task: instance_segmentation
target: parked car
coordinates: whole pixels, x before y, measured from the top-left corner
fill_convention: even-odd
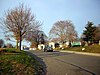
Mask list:
[[[24,50],[29,50],[29,47],[25,47]]]
[[[53,48],[49,46],[45,46],[44,51],[45,52],[53,52]]]

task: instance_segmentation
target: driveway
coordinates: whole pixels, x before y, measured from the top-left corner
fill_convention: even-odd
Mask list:
[[[78,54],[63,52],[56,51],[52,52],[46,52],[40,51],[34,50],[36,51],[30,51],[30,52],[40,58],[45,62],[47,70],[47,74],[45,75],[100,75],[100,57],[95,56],[91,56]]]

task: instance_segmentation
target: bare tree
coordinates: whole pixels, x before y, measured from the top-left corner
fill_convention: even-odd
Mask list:
[[[93,40],[99,41],[100,39],[100,24],[98,24],[98,27],[97,25],[95,32],[94,30],[94,34],[95,34],[93,38],[95,39]]]
[[[7,43],[6,46],[8,48],[13,48],[13,45],[11,43]]]
[[[1,38],[0,41],[0,48],[4,46],[4,42]]]
[[[69,20],[64,20],[66,21],[58,21],[55,23],[54,24],[49,33],[51,37],[52,35],[52,38],[59,38],[60,43],[61,42],[68,41],[73,41],[77,38],[77,34],[74,27],[73,23]]]
[[[47,39],[47,37],[44,32],[40,30],[35,30],[37,31],[31,32],[27,35],[25,37],[27,41],[31,42],[31,46],[36,47],[39,45],[37,44],[45,44],[45,43]]]
[[[9,10],[8,11],[3,19],[1,19],[1,23],[3,24],[1,24],[4,28],[5,29],[7,30],[7,28],[9,32],[12,32],[12,36],[17,40],[17,49],[18,47],[18,41],[20,44],[20,51],[21,49],[21,42],[26,34],[27,34],[31,31],[38,30],[40,26],[40,23],[37,21],[36,20],[35,16],[31,14],[31,12],[30,8],[25,8],[23,4],[22,4],[17,7],[13,9]]]

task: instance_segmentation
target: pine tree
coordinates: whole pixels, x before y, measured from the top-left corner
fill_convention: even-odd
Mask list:
[[[85,34],[85,41],[90,42],[88,41],[93,42],[94,38],[93,37],[95,36],[94,32],[96,29],[96,28],[93,23],[88,21],[87,25],[86,26],[84,31],[83,32],[84,36]]]

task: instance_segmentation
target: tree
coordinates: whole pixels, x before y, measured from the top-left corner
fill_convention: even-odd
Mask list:
[[[47,40],[47,37],[44,32],[40,30],[35,30],[37,31],[31,32],[27,35],[25,37],[27,41],[31,42],[31,47],[37,47],[39,43],[40,44],[45,44]]]
[[[4,46],[4,42],[1,38],[0,41],[0,48]]]
[[[88,21],[87,25],[86,26],[84,31],[83,32],[84,38],[83,39],[88,42],[91,41],[89,42],[93,42],[95,34],[94,35],[94,30],[95,32],[96,28],[93,24],[93,23]]]
[[[13,45],[11,43],[7,43],[6,47],[9,48],[13,48]]]
[[[66,41],[72,42],[70,41],[75,41],[77,37],[77,31],[76,33],[75,28],[73,24],[70,20],[66,20],[64,21],[58,21],[55,23],[54,24],[49,33],[52,38],[56,38],[62,43]]]
[[[8,11],[3,19],[1,19],[1,23],[3,24],[1,24],[6,31],[8,29],[7,33],[8,32],[12,32],[12,35],[11,36],[15,38],[17,41],[17,49],[18,47],[18,41],[20,44],[20,51],[21,49],[21,41],[25,38],[23,37],[31,31],[38,30],[40,26],[40,23],[37,21],[36,20],[35,16],[31,14],[31,12],[30,8],[25,8],[23,4],[22,4],[17,7],[13,9],[9,10]]]
[[[97,26],[95,31],[94,32],[95,36],[94,34],[94,40],[99,41],[100,39],[100,24],[97,25],[99,26]]]

